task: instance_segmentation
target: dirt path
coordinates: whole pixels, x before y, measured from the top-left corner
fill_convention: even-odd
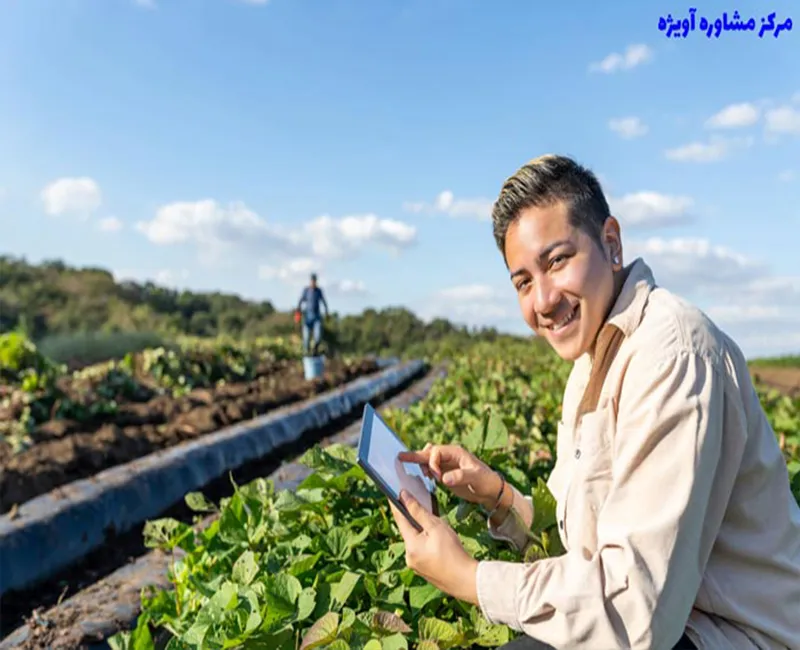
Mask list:
[[[751,369],[751,373],[756,381],[777,389],[793,397],[800,397],[800,368],[786,367],[756,367]]]

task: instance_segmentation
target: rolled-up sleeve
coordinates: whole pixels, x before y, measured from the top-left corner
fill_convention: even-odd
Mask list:
[[[531,539],[530,532],[534,514],[534,509],[531,497],[524,496],[517,488],[508,484],[512,492],[512,500],[511,507],[507,515],[500,525],[494,527],[489,519],[487,523],[488,531],[493,538],[509,542],[517,551],[525,553]]]
[[[613,437],[613,472],[608,495],[597,513],[597,552],[573,546],[565,555],[528,564],[492,561],[478,564],[478,596],[481,609],[489,621],[506,624],[554,647],[599,650],[622,648],[670,649],[679,640],[699,589],[705,567],[730,496],[745,444],[746,432],[738,402],[726,399],[726,379],[714,366],[712,360],[691,351],[673,351],[658,360],[642,354],[634,355],[623,379]]]

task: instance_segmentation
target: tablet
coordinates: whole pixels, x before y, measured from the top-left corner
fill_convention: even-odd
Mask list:
[[[401,489],[405,489],[414,496],[421,505],[433,515],[438,516],[438,506],[435,496],[435,483],[425,476],[417,463],[404,463],[397,458],[399,453],[408,449],[398,437],[385,423],[370,404],[366,404],[364,409],[361,432],[358,447],[358,463],[368,475],[407,518],[418,531],[423,530],[400,501],[399,496]]]

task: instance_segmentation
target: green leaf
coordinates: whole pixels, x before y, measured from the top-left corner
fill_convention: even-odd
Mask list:
[[[382,650],[408,650],[408,644],[406,638],[401,634],[398,633],[385,637],[381,640]]]
[[[217,507],[200,492],[191,492],[186,494],[184,498],[187,505],[190,509],[196,512],[213,512],[217,511]]]
[[[457,636],[457,632],[456,628],[446,622],[436,618],[430,617],[421,617],[418,623],[418,634],[420,639],[428,639],[433,640],[439,643],[448,643],[454,641]]]
[[[539,478],[537,484],[532,493],[532,497],[534,509],[534,516],[532,524],[532,529],[537,533],[556,525],[557,519],[556,509],[557,505],[556,500],[547,486],[546,482]]]
[[[267,604],[266,623],[269,629],[273,630],[280,623],[292,618],[296,612],[296,604],[302,591],[302,587],[298,579],[288,574],[280,573],[265,582],[265,596]]]
[[[255,554],[249,550],[245,550],[239,557],[234,564],[232,570],[232,576],[233,581],[241,585],[246,586],[250,584],[258,573],[259,567],[255,559]]]
[[[350,645],[345,640],[341,639],[337,639],[327,647],[326,650],[350,650]]]
[[[441,650],[439,644],[434,640],[426,639],[420,641],[416,646],[416,650]]]
[[[164,518],[145,522],[143,529],[143,533],[145,546],[149,548],[157,548],[167,551],[171,551],[178,547],[189,540],[194,537],[194,531],[190,526],[172,518]]]
[[[429,584],[412,587],[409,591],[409,598],[412,609],[417,610],[421,609],[431,602],[444,597],[443,593],[435,587]]]
[[[288,571],[291,575],[300,576],[312,570],[323,555],[320,551],[313,555],[303,557],[295,561],[288,567]]]
[[[483,446],[483,451],[492,450],[503,449],[507,447],[509,443],[509,436],[507,428],[501,416],[494,410],[492,410],[489,419]]]
[[[361,576],[358,574],[348,571],[342,576],[341,580],[334,585],[331,592],[332,603],[332,607],[336,612],[345,604],[359,581]]]
[[[301,593],[298,598],[297,605],[297,613],[296,620],[299,622],[308,619],[314,612],[316,604],[316,590],[310,587],[306,587]]]
[[[474,454],[480,454],[482,448],[484,433],[484,421],[480,420],[472,427],[466,435],[462,437],[461,442],[462,446]]]

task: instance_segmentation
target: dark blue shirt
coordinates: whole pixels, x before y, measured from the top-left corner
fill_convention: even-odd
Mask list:
[[[328,307],[322,291],[319,287],[312,288],[307,286],[302,293],[298,305],[298,309],[303,309],[304,318],[306,322],[314,321],[320,319],[321,315],[320,308],[320,303],[324,305],[327,314]]]

